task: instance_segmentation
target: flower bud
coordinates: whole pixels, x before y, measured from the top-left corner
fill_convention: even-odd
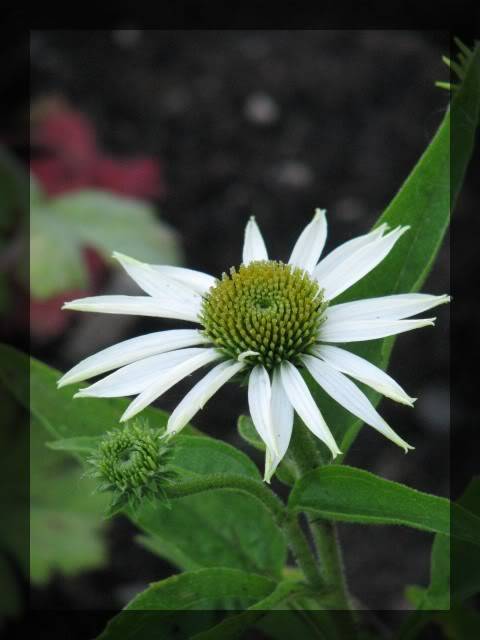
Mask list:
[[[118,429],[106,433],[94,454],[89,460],[90,468],[88,474],[99,482],[98,491],[112,491],[113,499],[106,515],[111,516],[127,506],[136,510],[145,501],[166,500],[165,486],[171,483],[176,473],[169,467],[172,448],[161,439],[161,434],[158,430],[150,428],[146,421],[137,420]]]

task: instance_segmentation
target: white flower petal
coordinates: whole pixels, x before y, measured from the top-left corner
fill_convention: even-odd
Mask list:
[[[381,433],[406,451],[413,448],[394,432],[378,413],[364,394],[351,380],[334,368],[312,356],[305,355],[301,358],[311,375],[322,388],[337,402],[354,415]]]
[[[319,341],[324,342],[350,342],[363,341],[382,338],[419,328],[434,325],[435,318],[431,318],[414,320],[394,320],[390,321],[376,320],[355,321],[357,320],[338,322],[332,321],[327,317],[326,321],[321,325],[319,333]]]
[[[341,453],[323,417],[315,403],[306,384],[297,368],[289,362],[283,362],[280,366],[281,381],[284,390],[290,402],[306,426],[321,440],[328,446],[334,458]]]
[[[176,280],[156,270],[150,265],[139,261],[114,251],[113,257],[118,260],[130,277],[147,293],[153,297],[173,299],[180,303],[189,305],[200,306],[201,302],[201,296],[190,288],[180,283]]]
[[[86,358],[64,374],[57,383],[58,388],[71,384],[83,381],[106,372],[153,355],[184,348],[208,343],[211,341],[197,329],[182,329],[157,332],[144,335],[120,342]]]
[[[397,241],[409,227],[398,227],[384,236],[380,236],[374,241],[359,249],[331,270],[322,278],[317,280],[324,291],[325,298],[330,301],[357,282],[372,270],[386,257]]]
[[[270,484],[272,476],[273,476],[280,461],[280,458],[273,453],[271,449],[267,447],[265,453],[264,477],[264,481]]]
[[[288,448],[290,441],[293,427],[294,417],[294,412],[293,407],[286,394],[282,385],[280,372],[277,367],[273,373],[271,392],[271,416],[274,438],[277,444],[278,455],[271,455],[271,452],[267,450],[265,464],[265,473],[264,478],[266,482],[269,482],[279,464],[283,458]]]
[[[364,299],[340,304],[328,307],[326,315],[330,320],[340,322],[348,320],[399,320],[413,316],[432,308],[450,302],[450,296],[446,295],[438,296],[420,293],[390,295],[381,297]]]
[[[161,274],[173,279],[186,286],[195,292],[203,295],[207,293],[211,287],[215,286],[217,281],[216,278],[210,275],[199,271],[186,268],[167,265],[151,265],[152,268]]]
[[[270,450],[273,455],[278,455],[278,452],[273,430],[271,415],[271,385],[268,373],[262,365],[257,365],[252,370],[249,377],[248,390],[248,398],[250,414],[255,427],[266,446]]]
[[[280,371],[277,366],[273,373],[271,396],[271,412],[274,436],[279,454],[282,459],[288,448],[292,432],[294,417],[294,409],[288,397],[285,392],[282,384]]]
[[[338,370],[352,377],[369,386],[383,395],[401,403],[412,406],[416,398],[409,397],[399,384],[385,372],[365,359],[357,355],[343,349],[329,345],[317,345],[309,350],[312,356],[320,358],[328,364]]]
[[[143,390],[129,406],[120,419],[121,422],[128,420],[138,413],[181,380],[191,374],[198,369],[222,357],[221,353],[214,349],[202,349],[201,353],[167,370],[152,384]]]
[[[64,303],[62,309],[90,312],[158,317],[184,320],[199,323],[198,317],[200,310],[200,304],[190,303],[182,303],[177,300],[164,298],[154,298],[147,296],[106,295],[100,296],[88,297]]]
[[[300,235],[295,245],[289,260],[289,263],[305,270],[311,274],[319,259],[325,244],[327,233],[327,223],[325,214],[326,210],[317,209],[314,218],[305,228]]]
[[[233,361],[226,361],[217,365],[189,391],[183,399],[177,406],[169,418],[165,435],[172,435],[179,432],[219,389],[237,373],[243,369],[246,365]]]
[[[343,243],[338,247],[332,251],[320,261],[313,271],[313,276],[320,281],[324,278],[335,268],[341,264],[358,250],[363,247],[369,245],[383,235],[388,228],[386,224],[382,224],[370,233],[357,237]]]
[[[206,352],[205,348],[182,349],[148,357],[123,367],[105,377],[88,387],[79,390],[74,397],[120,397],[138,394],[156,381],[158,377],[173,367]]]
[[[254,217],[252,216],[246,226],[245,233],[242,262],[246,265],[253,261],[261,261],[268,260],[268,254],[262,235]]]

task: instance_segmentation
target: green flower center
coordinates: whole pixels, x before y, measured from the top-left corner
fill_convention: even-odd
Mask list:
[[[203,301],[201,320],[206,333],[215,345],[235,360],[242,354],[253,364],[262,363],[268,370],[285,360],[295,361],[298,354],[305,353],[316,340],[326,306],[320,286],[302,269],[276,261],[258,261],[242,266],[238,269],[232,268],[229,275],[223,274],[222,279],[208,292]]]

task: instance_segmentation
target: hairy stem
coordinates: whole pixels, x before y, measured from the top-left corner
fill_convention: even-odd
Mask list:
[[[272,514],[278,526],[283,527],[286,515],[285,506],[278,496],[268,489],[266,485],[256,480],[237,474],[218,473],[209,475],[201,476],[179,482],[165,489],[166,497],[173,498],[178,498],[203,492],[216,489],[233,489],[251,495],[262,503]]]
[[[325,461],[320,451],[317,447],[317,443],[312,435],[300,419],[296,415],[292,436],[287,455],[291,458],[300,476],[318,467],[323,465]]]
[[[288,540],[298,565],[301,569],[309,583],[315,588],[319,589],[324,587],[324,583],[311,549],[305,536],[299,524],[297,514],[292,514],[288,519],[286,523],[286,531]]]
[[[319,521],[310,519],[309,522],[314,540],[321,562],[322,574],[327,587],[331,589],[335,595],[335,607],[342,610],[347,610],[351,608],[346,581],[341,550],[339,542],[337,529],[334,523],[329,521]]]
[[[349,600],[348,591],[345,579],[342,556],[335,524],[329,521],[309,518],[308,520],[321,565],[321,573],[326,587],[332,590],[335,595],[334,600],[334,607],[340,609],[351,609]],[[290,455],[294,462],[300,476],[316,468],[322,464],[321,456],[310,433],[302,423],[296,423],[290,447]]]

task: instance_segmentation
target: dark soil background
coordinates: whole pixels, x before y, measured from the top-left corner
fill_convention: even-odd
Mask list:
[[[256,215],[272,256],[285,260],[297,236],[317,206],[329,210],[328,250],[369,228],[394,195],[431,138],[444,113],[448,98],[447,93],[434,87],[434,80],[449,78],[440,54],[449,52],[447,33],[404,31],[235,31],[33,31],[31,41],[32,99],[54,92],[64,95],[96,122],[104,148],[119,154],[145,153],[160,158],[165,168],[168,192],[160,213],[180,234],[188,266],[217,275],[240,260],[244,226],[250,214]],[[400,335],[389,372],[418,400],[414,411],[384,400],[380,409],[388,422],[417,448],[407,456],[369,428],[364,429],[349,454],[348,463],[439,495],[449,494],[449,308],[441,307],[436,328]],[[403,596],[403,585],[428,582],[430,536],[402,528],[341,526],[341,535],[352,592],[371,609],[401,609],[408,606]],[[57,577],[48,589],[34,591],[32,605],[42,609],[116,609],[148,582],[169,575],[173,569],[132,543],[133,527],[121,520],[110,525],[111,568],[67,580]],[[121,317],[97,317],[90,332],[83,316],[62,339],[50,344],[31,344],[34,355],[64,370],[84,356],[115,341],[170,324],[150,319],[126,324]],[[196,424],[209,433],[243,447],[236,434],[236,417],[247,410],[246,393],[231,386],[216,397],[196,419]],[[423,290],[438,294],[450,291],[450,255],[446,244]],[[170,411],[192,382],[171,391],[159,405]],[[460,209],[470,210],[479,187],[470,183],[463,196]]]

